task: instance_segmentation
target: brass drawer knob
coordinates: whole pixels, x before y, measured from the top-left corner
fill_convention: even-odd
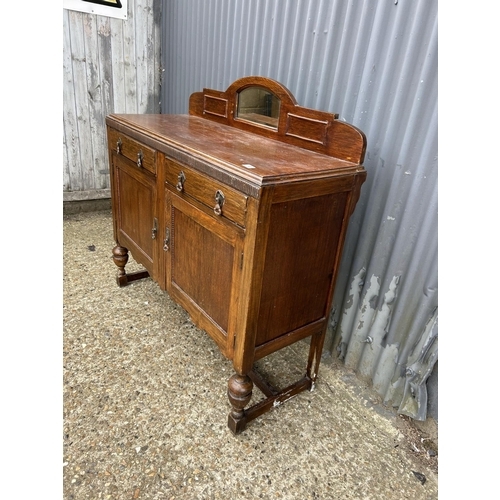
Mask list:
[[[164,251],[167,252],[170,250],[170,230],[167,226],[165,229],[165,236],[163,248]]]
[[[215,199],[216,203],[214,209],[215,214],[219,216],[222,215],[222,207],[224,203],[225,199],[223,192],[221,190],[217,190],[215,194]]]
[[[158,231],[158,221],[156,217],[153,220],[152,237],[152,239],[156,239],[156,238]]]
[[[141,149],[137,154],[137,165],[140,169],[143,165],[143,153]]]
[[[186,177],[184,172],[182,170],[178,175],[178,181],[176,187],[176,189],[180,192],[182,192],[184,188],[184,184],[186,180]]]

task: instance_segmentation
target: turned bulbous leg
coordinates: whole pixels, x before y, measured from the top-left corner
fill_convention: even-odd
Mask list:
[[[233,374],[228,381],[228,398],[232,407],[231,411],[228,418],[228,426],[235,435],[240,432],[246,427],[246,421],[244,409],[246,405],[250,402],[252,395],[253,383],[248,375]]]
[[[117,244],[113,249],[112,253],[112,257],[115,264],[118,268],[117,282],[119,286],[123,286],[127,284],[127,276],[125,271],[125,267],[127,263],[129,258],[128,249]]]

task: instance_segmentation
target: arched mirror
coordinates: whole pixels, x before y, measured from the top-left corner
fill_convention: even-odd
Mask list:
[[[240,119],[268,127],[277,130],[280,108],[280,99],[267,89],[259,86],[250,86],[237,93],[237,106],[236,117]]]

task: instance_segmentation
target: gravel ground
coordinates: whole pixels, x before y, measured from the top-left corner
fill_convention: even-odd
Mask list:
[[[115,284],[116,268],[111,258],[113,243],[111,212],[107,211],[71,214],[64,217],[64,328],[63,351],[64,374],[63,467],[64,500],[99,499],[366,499],[402,500],[437,499],[438,483],[436,445],[404,419],[380,405],[375,395],[342,366],[328,358],[322,363],[315,391],[302,393],[285,404],[251,422],[242,434],[234,437],[227,427],[228,402],[226,392],[232,367],[205,333],[194,326],[186,312],[178,306],[149,277],[121,289]],[[258,362],[260,369],[281,386],[297,379],[304,372],[308,348],[307,342],[300,342]],[[138,267],[131,259],[126,269]]]

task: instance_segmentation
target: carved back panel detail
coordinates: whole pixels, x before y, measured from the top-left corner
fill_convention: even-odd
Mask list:
[[[257,76],[251,76],[239,79],[234,82],[224,91],[209,89],[194,93],[190,96],[189,107],[189,114],[200,117],[267,137],[276,140],[354,163],[362,164],[366,148],[366,138],[362,131],[350,124],[337,120],[339,115],[303,107],[298,105],[292,93],[283,85],[271,79]],[[251,87],[255,87],[271,94],[279,100],[279,110],[277,118],[267,118],[259,122],[253,121],[238,116],[238,97],[242,91]]]

